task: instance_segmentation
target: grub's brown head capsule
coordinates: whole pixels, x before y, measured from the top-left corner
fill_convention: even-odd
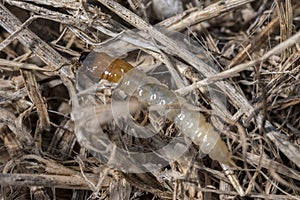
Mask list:
[[[82,62],[83,66],[88,74],[91,78],[104,79],[108,80],[109,82],[113,82],[115,83],[119,81],[124,73],[128,72],[130,70],[134,67],[124,60],[113,58],[105,53],[96,52],[92,52],[88,54],[84,53],[82,54],[79,60]]]

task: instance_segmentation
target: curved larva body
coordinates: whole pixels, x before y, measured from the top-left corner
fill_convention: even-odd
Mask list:
[[[199,149],[204,153],[209,155],[213,159],[225,164],[235,165],[231,159],[231,155],[228,150],[225,144],[221,139],[219,135],[210,124],[206,121],[204,116],[200,112],[191,110],[185,108],[188,103],[166,87],[162,85],[160,81],[153,77],[148,76],[143,72],[134,68],[128,63],[119,59],[115,59],[104,53],[91,52],[89,57],[85,62],[86,69],[90,76],[105,79],[111,82],[119,82],[116,91],[121,91],[125,93],[127,97],[136,96],[141,102],[149,104],[147,106],[152,106],[161,105],[163,109],[158,111],[162,117],[164,116],[175,123],[181,130],[184,135],[188,137],[197,145],[199,145]]]
[[[181,130],[184,135],[188,137],[197,145],[199,145],[199,149],[204,153],[209,155],[213,159],[225,164],[235,165],[231,159],[231,155],[228,150],[225,144],[221,139],[219,135],[210,124],[206,120],[204,116],[198,111],[188,110],[184,105],[188,103],[181,98],[177,97],[175,93],[163,85],[156,79],[147,75],[141,71],[136,69],[132,69],[125,74],[119,84],[118,88],[125,92],[129,96],[136,96],[140,101],[145,102],[150,106],[160,105],[166,108],[161,111],[165,117],[174,122]]]

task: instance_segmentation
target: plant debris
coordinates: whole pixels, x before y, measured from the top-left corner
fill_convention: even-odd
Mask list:
[[[5,0],[0,3],[0,23],[2,28],[0,34],[0,175],[0,199],[199,199],[300,199],[300,6],[300,2],[295,0],[280,1],[228,0],[205,1],[193,0],[169,0],[164,2],[148,0],[131,0],[125,1],[111,0],[31,1]],[[217,131],[231,153],[234,164],[232,166],[220,163],[201,153],[198,146],[192,143],[183,155],[170,163],[166,157],[160,157],[161,162],[143,166],[147,171],[143,171],[126,153],[120,154],[114,149],[86,148],[78,131],[81,126],[93,127],[93,111],[101,115],[101,133],[105,138],[87,132],[89,145],[109,139],[116,146],[142,153],[148,153],[165,145],[182,133],[179,126],[163,118],[145,104],[138,99],[130,98],[135,104],[130,106],[130,117],[143,128],[132,131],[141,132],[151,125],[157,134],[152,138],[136,138],[126,133],[128,125],[113,119],[111,103],[119,115],[123,114],[123,102],[113,103],[113,95],[118,85],[92,76],[91,61],[83,59],[84,53],[102,51],[129,63],[138,69],[158,79],[178,96],[193,103],[185,108],[203,113],[208,123]],[[138,173],[122,170],[115,166],[125,164],[142,171]],[[217,102],[209,93],[212,89],[223,101]],[[105,151],[110,151],[111,157],[105,160],[101,154]],[[81,105],[98,105],[97,109],[93,110]],[[169,155],[174,156],[179,152],[175,147]]]

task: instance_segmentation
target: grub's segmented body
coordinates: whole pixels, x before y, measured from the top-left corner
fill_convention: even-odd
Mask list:
[[[195,111],[188,109],[183,105],[188,103],[181,98],[176,96],[174,92],[170,90],[156,79],[147,75],[142,71],[135,69],[130,69],[123,77],[118,87],[128,95],[137,97],[140,101],[145,102],[150,106],[154,106],[159,105],[166,108],[160,113],[178,126],[184,135],[188,137],[197,145],[198,145],[201,152],[209,155],[213,159],[225,164],[233,164],[230,154],[225,144],[221,139],[219,135],[205,118],[199,111]],[[173,105],[182,105],[180,108],[172,106]]]
[[[184,135],[188,137],[197,145],[199,145],[199,149],[204,153],[209,155],[213,159],[225,164],[235,165],[231,159],[231,156],[225,144],[221,139],[219,135],[205,118],[199,111],[194,111],[186,108],[187,102],[181,98],[176,96],[176,94],[160,83],[160,81],[153,77],[147,75],[143,72],[134,68],[126,62],[118,59],[114,59],[104,53],[100,53],[90,64],[90,74],[96,76],[106,79],[111,82],[119,82],[117,89],[124,92],[129,97],[133,96],[138,98],[140,102],[146,103],[149,106],[161,106],[160,115],[164,116],[171,121],[173,121],[181,130]]]

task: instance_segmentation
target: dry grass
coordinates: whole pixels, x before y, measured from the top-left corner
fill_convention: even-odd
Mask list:
[[[114,1],[110,0],[82,1],[33,0],[29,1],[5,0],[0,3],[0,21],[1,27],[0,42],[0,106],[0,198],[7,199],[221,199],[300,199],[300,8],[300,1],[294,0],[255,1],[251,0],[204,1],[196,7],[198,1],[184,1],[184,12],[163,20],[154,16],[150,0],[143,0]],[[191,109],[198,109],[207,116],[223,116],[221,127],[219,118],[214,117],[209,121],[219,130],[230,151],[237,166],[233,167],[218,163],[208,157],[200,158],[197,146],[193,144],[186,155],[164,167],[147,173],[126,173],[104,163],[78,143],[71,113],[82,104],[77,86],[78,72],[83,68],[77,60],[82,53],[97,48],[102,47],[121,55],[135,66],[149,71],[160,63],[164,63],[176,83],[178,94],[183,96],[191,91],[195,98],[195,106]],[[169,36],[171,31],[179,32],[187,37],[199,42],[214,59],[215,67],[202,61],[201,55],[196,55],[185,48],[182,43],[183,36]],[[204,91],[207,86],[212,84],[222,92],[227,101],[226,106],[221,110],[212,111],[211,100]],[[160,142],[164,144],[179,131],[170,121],[165,126],[158,129]],[[102,90],[97,94],[97,100],[103,103],[110,103],[112,85],[105,83]],[[114,126],[112,121],[103,118],[105,132],[118,139],[124,133],[120,131],[112,132]],[[150,144],[143,140],[134,141],[123,135],[130,145],[139,148],[155,148],[156,143]],[[105,106],[96,111],[108,117],[109,110]],[[126,162],[125,157],[112,162]],[[132,41],[130,45],[123,41]],[[144,125],[145,121],[139,120]]]

